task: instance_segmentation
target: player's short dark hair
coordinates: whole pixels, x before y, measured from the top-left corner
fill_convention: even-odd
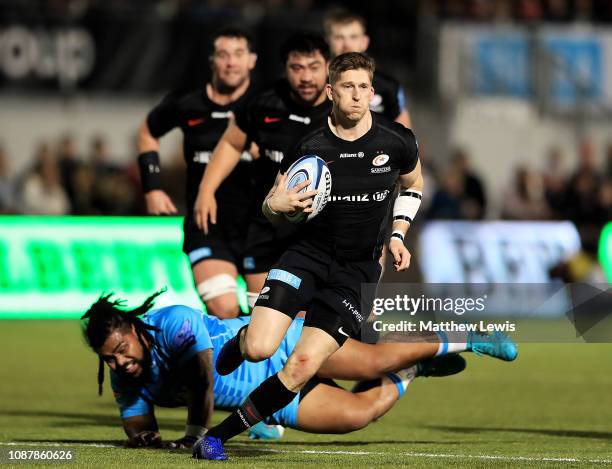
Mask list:
[[[291,36],[285,40],[281,47],[280,56],[282,63],[285,64],[288,59],[290,54],[294,53],[310,55],[319,51],[326,61],[328,61],[330,57],[330,49],[325,39],[320,34],[309,32],[300,32]]]
[[[151,345],[156,344],[150,331],[157,331],[156,327],[148,325],[138,317],[147,312],[154,305],[154,299],[167,289],[163,289],[151,295],[137,308],[130,310],[123,309],[126,300],[112,299],[113,293],[101,295],[81,318],[84,337],[90,347],[95,351],[103,345],[110,334],[116,330],[130,330],[133,326],[140,341],[144,346],[143,338]],[[98,377],[98,394],[102,395],[104,376],[104,360],[99,356]]]
[[[253,51],[253,43],[251,35],[245,30],[239,27],[233,26],[223,26],[215,31],[211,39],[211,53],[214,53],[214,44],[216,40],[222,37],[225,37],[241,39],[245,39],[249,51]]]
[[[371,81],[375,70],[375,63],[372,58],[365,54],[357,52],[349,52],[347,53],[341,54],[333,59],[329,66],[329,83],[333,85],[339,78],[340,74],[346,71],[363,69],[367,71]]]
[[[345,8],[337,7],[327,11],[324,17],[323,23],[323,27],[326,35],[329,36],[333,25],[346,25],[357,21],[362,27],[365,32],[366,30],[366,21],[364,17],[353,12]]]

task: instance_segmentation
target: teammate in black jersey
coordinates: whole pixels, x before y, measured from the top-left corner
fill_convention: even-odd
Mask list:
[[[369,104],[372,94],[373,61],[361,53],[347,53],[337,57],[330,63],[327,95],[334,105],[327,123],[304,137],[282,163],[280,173],[263,206],[264,213],[272,220],[280,222],[284,218],[282,214],[299,210],[310,211],[311,200],[304,200],[299,186],[287,192],[285,171],[291,163],[304,154],[316,154],[328,162],[332,177],[332,198],[321,213],[311,221],[299,226],[299,238],[271,270],[253,311],[250,324],[224,345],[216,363],[217,371],[223,375],[231,373],[244,360],[261,361],[275,352],[298,311],[307,310],[304,327],[299,340],[282,370],[259,385],[239,408],[220,424],[209,431],[204,442],[203,457],[212,457],[216,450],[205,445],[217,446],[291,402],[299,391],[317,371],[325,360],[341,347],[349,336],[356,336],[371,307],[371,298],[361,298],[361,283],[378,283],[380,271],[379,257],[383,244],[384,225],[395,185],[399,183],[401,191],[394,203],[394,231],[388,246],[398,271],[407,269],[411,257],[402,240],[418,208],[423,186],[416,142],[412,131],[369,111]]]
[[[366,32],[366,23],[364,18],[360,16],[342,8],[337,8],[329,11],[326,15],[324,21],[324,30],[333,56],[348,52],[358,52],[365,53],[368,48],[370,39]],[[370,109],[402,124],[406,127],[412,128],[411,117],[406,107],[404,91],[395,79],[376,70],[374,74],[373,82],[374,94],[370,104]]]
[[[251,50],[251,44],[245,32],[230,28],[219,31],[213,38],[213,49],[210,59],[213,79],[203,88],[190,92],[170,93],[148,115],[139,130],[139,163],[148,212],[155,215],[177,213],[175,206],[166,193],[160,189],[159,138],[177,126],[184,134],[184,155],[187,165],[186,205],[188,212],[184,220],[184,237],[183,250],[189,258],[196,288],[209,312],[221,318],[237,317],[240,310],[236,295],[236,278],[242,264],[243,251],[248,218],[248,207],[244,202],[251,197],[250,154],[244,151],[237,156],[240,162],[217,191],[218,202],[221,207],[219,221],[207,235],[197,228],[193,218],[193,209],[201,179],[213,149],[223,133],[232,114],[248,97],[250,85],[250,73],[256,62],[256,56]]]
[[[286,78],[253,97],[246,106],[236,112],[235,121],[231,121],[214,151],[211,161],[205,172],[196,204],[195,214],[198,225],[206,232],[213,229],[218,218],[224,216],[224,207],[217,206],[219,194],[216,190],[237,165],[245,145],[250,139],[259,146],[259,157],[252,165],[255,183],[254,194],[250,201],[244,200],[245,206],[250,202],[252,209],[245,252],[244,269],[251,307],[263,285],[267,272],[287,247],[294,231],[293,226],[275,227],[261,214],[261,205],[269,189],[273,185],[280,163],[295,142],[313,129],[324,123],[331,109],[331,105],[325,94],[329,48],[321,36],[309,33],[299,33],[289,38],[281,47],[281,57],[285,66]]]

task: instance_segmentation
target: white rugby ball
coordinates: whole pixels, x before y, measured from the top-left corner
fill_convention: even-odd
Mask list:
[[[287,182],[286,187],[288,191],[307,180],[311,181],[309,185],[301,190],[300,193],[306,192],[318,189],[318,193],[314,196],[312,206],[313,210],[310,214],[299,211],[285,214],[286,219],[295,223],[303,221],[309,221],[322,211],[329,199],[332,185],[331,174],[324,160],[315,155],[305,155],[300,158],[291,165],[287,171]]]

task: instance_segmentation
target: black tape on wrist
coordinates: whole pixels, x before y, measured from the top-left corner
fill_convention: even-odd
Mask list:
[[[161,171],[159,155],[157,151],[142,152],[138,157],[138,161],[142,185],[144,193],[154,190],[161,189]]]

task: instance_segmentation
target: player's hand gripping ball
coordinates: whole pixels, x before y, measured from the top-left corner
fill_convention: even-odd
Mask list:
[[[294,223],[309,221],[321,212],[327,203],[330,197],[332,184],[331,174],[324,160],[315,155],[305,155],[300,158],[291,165],[287,171],[286,186],[288,191],[305,182],[310,180],[310,184],[299,191],[301,193],[317,190],[318,192],[313,198],[311,207],[312,211],[308,213],[301,211],[297,211],[283,214],[287,220]]]

